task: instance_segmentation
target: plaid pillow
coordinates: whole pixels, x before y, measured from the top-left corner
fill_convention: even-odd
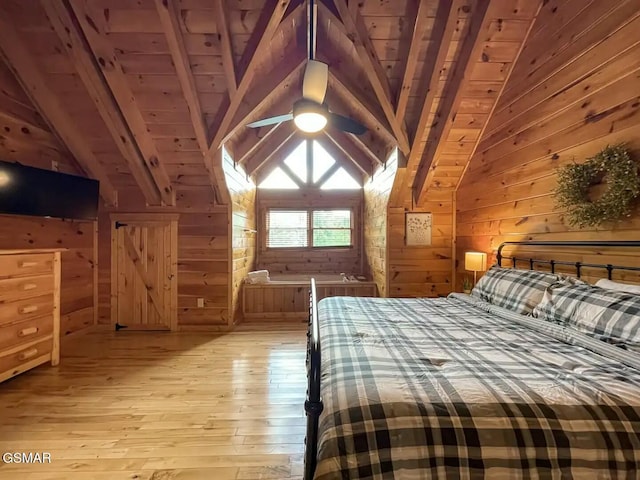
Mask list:
[[[546,292],[542,301],[533,311],[533,316],[555,323],[573,328],[586,334],[612,344],[625,348],[636,350],[640,349],[640,295],[608,290],[581,282],[570,284],[564,282],[553,286]]]
[[[534,308],[542,300],[545,289],[560,279],[557,275],[545,272],[504,268],[493,266],[480,280],[472,291],[471,295],[493,304],[521,314],[530,314]]]

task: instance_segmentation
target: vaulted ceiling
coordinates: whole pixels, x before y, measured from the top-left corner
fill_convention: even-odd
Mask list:
[[[36,107],[87,174],[100,180],[103,198],[115,204],[116,192],[136,190],[149,205],[174,204],[177,192],[186,190],[213,197],[218,204],[228,202],[220,160],[219,147],[225,143],[250,175],[258,175],[293,149],[302,137],[290,122],[259,129],[246,128],[246,123],[266,116],[287,113],[301,94],[307,47],[307,3],[299,0],[5,0],[0,3],[0,50],[7,66],[16,76]],[[397,146],[404,160],[395,184],[393,196],[418,200],[430,189],[455,189],[483,131],[541,3],[528,0],[318,0],[317,58],[329,64],[330,75],[327,102],[331,110],[357,119],[369,128],[366,134],[358,137],[329,128],[318,136],[330,153],[348,164],[353,174],[367,179]]]

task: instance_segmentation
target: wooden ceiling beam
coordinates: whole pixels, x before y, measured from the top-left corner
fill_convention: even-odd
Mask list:
[[[235,94],[230,96],[229,103],[224,105],[224,114],[220,114],[210,129],[213,139],[209,147],[209,154],[213,154],[220,147],[230,128],[243,99],[247,93],[256,71],[256,65],[263,56],[263,52],[269,47],[271,39],[278,28],[291,0],[267,0],[251,37],[245,48],[245,54],[242,58],[250,58],[245,62],[246,66],[237,87]]]
[[[237,163],[242,164],[246,163],[248,159],[252,157],[262,146],[269,138],[275,134],[277,130],[283,126],[285,122],[273,125],[264,135],[260,136],[260,129],[248,129],[250,130],[240,142],[234,142],[235,146],[234,153],[234,159]]]
[[[253,171],[252,176],[254,177],[256,185],[260,184],[276,167],[280,166],[282,160],[288,156],[299,146],[303,139],[298,131],[292,131],[289,137],[282,143],[275,148],[261,163],[259,167]]]
[[[335,129],[331,129],[324,132],[327,138],[331,140],[344,154],[346,158],[350,159],[367,178],[371,176],[375,168],[376,163],[371,163],[370,155],[359,146],[356,145],[352,140],[353,135],[349,135]]]
[[[119,109],[96,63],[92,53],[83,35],[73,17],[63,2],[52,2],[48,0],[42,0],[41,4],[55,31],[62,43],[80,78],[119,150],[126,162],[132,175],[143,194],[147,203],[151,205],[158,205],[162,204],[162,198],[153,178]]]
[[[474,5],[475,9],[472,11],[465,37],[456,61],[455,69],[445,88],[444,96],[440,102],[440,107],[429,133],[428,140],[412,185],[412,197],[419,204],[424,194],[427,177],[435,158],[441,150],[451,129],[466,86],[476,62],[480,57],[485,37],[481,34],[488,29],[491,19],[487,14],[490,0],[478,0]]]
[[[427,2],[422,1],[418,1],[414,19],[409,49],[407,56],[404,62],[404,71],[400,88],[398,94],[395,116],[400,121],[404,121],[409,98],[412,88],[418,64],[422,41],[426,32],[429,20],[427,13],[428,11]],[[438,2],[438,12],[442,9],[446,9],[451,0],[443,1]],[[435,28],[432,43],[438,44],[438,37]],[[438,23],[438,15],[436,18],[436,28]],[[426,56],[427,61],[431,60],[429,56]]]
[[[284,62],[273,69],[268,76],[245,95],[228,132],[222,139],[223,143],[229,140],[239,129],[264,112],[267,106],[278,97],[289,99],[283,110],[276,114],[283,114],[291,111],[295,97],[290,94],[292,85],[297,84],[306,63],[304,57],[295,55],[285,58]]]
[[[24,42],[12,25],[0,16],[0,51],[7,65],[21,85],[36,109],[70,152],[78,163],[86,172],[90,176],[100,182],[100,194],[108,205],[117,206],[117,192],[111,183],[105,170],[94,154],[81,132],[82,131],[60,103],[57,98],[49,88],[31,53],[25,48]]]
[[[342,98],[345,103],[352,105],[357,109],[362,110],[369,114],[365,120],[368,123],[382,136],[386,138],[388,142],[393,143],[397,141],[386,120],[383,113],[381,116],[377,107],[371,103],[361,91],[347,79],[346,75],[338,68],[332,68],[329,73],[329,86],[334,88],[337,94]]]
[[[440,73],[444,66],[454,32],[458,26],[458,10],[461,5],[460,0],[444,0],[439,2],[434,25],[431,36],[432,40],[425,56],[426,61],[423,71],[422,78],[426,83],[421,90],[425,91],[411,149],[406,161],[407,172],[396,176],[390,199],[390,204],[397,205],[400,199],[411,194],[409,190],[413,180],[413,172],[418,166],[423,156],[424,151],[423,132],[427,132],[430,127],[428,123],[434,102],[440,77]]]
[[[248,175],[252,176],[277,153],[280,148],[292,137],[297,134],[297,130],[293,126],[291,122],[288,122],[281,125],[268,139],[264,141],[259,149],[255,150],[251,157],[246,160],[244,164],[245,170]]]
[[[333,0],[346,29],[346,34],[353,42],[364,69],[397,140],[399,149],[407,155],[410,150],[409,140],[403,123],[397,119],[395,109],[392,103],[389,82],[385,72],[378,59],[362,18],[358,13],[354,14],[349,9],[346,0]]]
[[[164,203],[168,205],[175,205],[175,194],[161,156],[158,151],[154,141],[147,129],[146,124],[121,65],[116,57],[114,49],[106,33],[106,20],[103,13],[91,8],[88,0],[69,0],[69,1],[86,39],[92,50],[104,77],[127,123],[137,142],[138,147],[143,156],[146,165],[155,181]]]
[[[230,200],[222,167],[218,162],[204,162],[204,156],[207,152],[209,147],[208,133],[187,51],[184,42],[179,22],[180,8],[176,0],[155,0],[156,7],[169,48],[172,59],[179,81],[183,95],[188,107],[191,120],[195,133],[197,141],[203,156],[203,160],[214,192],[216,201],[221,204],[228,204]]]
[[[223,0],[213,0],[213,5],[216,18],[216,24],[218,28],[218,34],[220,38],[223,68],[224,69],[228,92],[231,98],[235,95],[237,88],[237,81],[234,57],[231,41],[231,35],[229,31],[227,19],[227,12]]]

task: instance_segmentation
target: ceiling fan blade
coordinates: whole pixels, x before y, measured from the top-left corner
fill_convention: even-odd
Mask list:
[[[367,128],[358,122],[350,118],[331,112],[329,115],[329,121],[330,125],[334,126],[339,129],[343,131],[357,135],[363,135],[367,130]]]
[[[305,69],[303,84],[303,98],[322,104],[324,101],[328,83],[328,65],[324,63],[309,59]]]
[[[254,128],[258,128],[270,125],[277,124],[282,122],[292,120],[294,115],[291,113],[282,115],[276,116],[263,119],[247,124],[247,127]]]

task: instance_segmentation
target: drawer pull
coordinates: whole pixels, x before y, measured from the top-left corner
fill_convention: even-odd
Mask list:
[[[23,337],[35,334],[40,330],[36,327],[29,327],[23,329],[18,332],[18,337]]]
[[[18,359],[21,361],[31,358],[37,355],[38,351],[37,348],[33,348],[22,352],[18,355]]]
[[[27,314],[35,312],[38,310],[38,306],[36,305],[29,305],[31,306],[27,306],[20,308],[19,312],[22,314]]]
[[[21,268],[25,268],[34,267],[38,265],[38,262],[30,261],[22,261],[18,263]]]
[[[31,283],[27,283],[22,286],[22,289],[25,291],[32,290],[37,288],[37,284]]]

